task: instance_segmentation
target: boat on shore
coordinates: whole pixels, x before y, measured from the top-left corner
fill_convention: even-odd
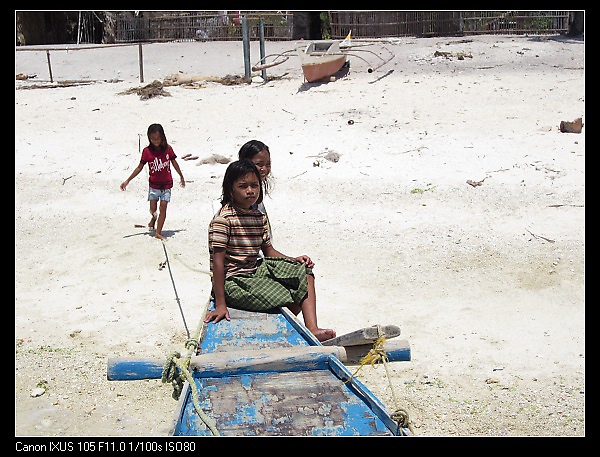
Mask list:
[[[296,49],[300,58],[302,71],[307,82],[315,82],[332,76],[340,70],[346,64],[348,54],[344,52],[340,49],[340,40],[314,40],[303,46]]]
[[[382,46],[380,53],[364,48],[377,44],[377,41],[366,40],[353,40],[350,32],[344,40],[327,39],[321,40],[314,40],[298,45],[294,48],[277,54],[271,54],[262,58],[261,61],[251,67],[251,71],[263,71],[286,62],[291,56],[295,55],[299,57],[305,82],[311,83],[325,80],[333,76],[345,67],[349,68],[350,64],[349,57],[353,57],[366,64],[368,73],[375,71],[391,61],[395,56],[390,50]]]
[[[321,343],[286,307],[267,312],[252,312],[230,309],[231,320],[205,324],[201,327],[196,348],[186,364],[179,360],[176,365],[153,360],[109,359],[107,379],[112,380],[162,379],[175,385],[178,377],[181,387],[173,396],[178,402],[170,433],[174,436],[394,436],[412,435],[406,413],[400,420],[397,411],[390,414],[380,400],[348,370],[344,363],[357,364],[374,348],[374,343],[381,342],[380,349],[385,351],[387,361],[410,361],[410,347],[405,340],[387,340],[400,335],[400,328],[392,325],[367,327]]]

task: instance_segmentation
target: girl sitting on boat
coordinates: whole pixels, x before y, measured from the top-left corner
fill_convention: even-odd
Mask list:
[[[239,160],[229,164],[224,176],[222,188],[221,207],[209,224],[208,236],[213,293],[215,307],[206,314],[204,322],[218,322],[223,319],[230,320],[228,306],[249,311],[265,311],[279,307],[287,307],[296,315],[302,312],[304,323],[320,342],[337,336],[333,329],[320,328],[317,323],[316,298],[312,260],[306,254],[292,258],[276,250],[270,237],[268,216],[257,209],[256,205],[263,201],[263,188],[260,172],[250,160]],[[265,257],[259,260],[258,255],[261,250]]]
[[[238,160],[249,160],[253,162],[257,168],[260,174],[261,181],[265,195],[269,196],[272,185],[271,176],[271,161],[270,150],[266,144],[258,140],[250,140],[241,147],[238,153]],[[263,214],[267,214],[267,212],[263,200],[255,205]],[[269,234],[271,238],[273,242],[273,233],[269,224]]]
[[[263,188],[264,194],[268,196],[272,187],[271,168],[271,160],[269,147],[264,143],[258,140],[249,140],[239,149],[238,156],[238,160],[249,160],[253,162],[259,171]],[[221,207],[221,200],[213,200],[213,214],[217,213]],[[254,206],[264,214],[268,214],[263,201]],[[273,236],[271,228],[269,226],[269,233],[273,241]],[[262,257],[262,253],[259,253],[259,257]]]

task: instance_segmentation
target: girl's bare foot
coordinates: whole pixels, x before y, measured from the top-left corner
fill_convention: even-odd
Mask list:
[[[336,332],[332,329],[325,329],[317,328],[315,331],[311,330],[311,331],[316,338],[321,342],[325,341],[332,338],[336,337]]]
[[[155,236],[155,238],[162,240],[166,240],[166,238],[160,234],[158,233],[156,233]]]

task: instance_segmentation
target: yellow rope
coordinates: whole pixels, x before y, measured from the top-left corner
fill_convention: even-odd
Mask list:
[[[360,361],[359,367],[356,370],[346,382],[349,382],[365,365],[370,364],[374,369],[376,363],[382,363],[385,369],[395,408],[394,412],[391,414],[391,418],[397,423],[399,430],[403,427],[409,429],[411,433],[414,433],[407,410],[398,406],[398,402],[392,382],[388,366],[389,359],[385,351],[384,346],[386,339],[382,334],[382,329],[378,324],[378,334],[379,336],[375,342],[373,347]]]
[[[360,360],[359,365],[357,369],[346,382],[346,383],[350,381],[366,364],[370,364],[373,368],[376,363],[381,363],[386,362],[389,360],[386,353],[384,349],[384,344],[387,338],[380,336],[374,343],[374,347]]]
[[[202,420],[207,426],[211,431],[214,436],[219,436],[220,434],[216,427],[216,422],[205,413],[201,408],[198,399],[198,393],[197,389],[196,384],[189,370],[181,361],[180,359],[176,359],[175,362],[180,370],[180,372],[184,375],[190,386],[192,391],[192,400],[195,408],[197,412]]]

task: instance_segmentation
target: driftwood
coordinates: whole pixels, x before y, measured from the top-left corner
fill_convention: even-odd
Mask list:
[[[456,53],[440,51],[435,51],[434,56],[435,57],[443,57],[447,59],[451,59],[455,57],[459,60],[464,60],[466,56],[468,58],[472,58],[472,54],[470,53],[466,53],[460,52]]]
[[[18,73],[16,76],[16,80],[26,80],[28,79],[37,77],[37,75],[35,74],[30,75],[22,73]]]
[[[160,96],[170,96],[171,94],[164,89],[165,86],[188,85],[201,81],[216,82],[227,85],[232,85],[239,84],[250,81],[242,77],[228,75],[228,76],[222,78],[195,76],[186,76],[175,74],[167,77],[163,83],[157,80],[143,87],[130,89],[120,93],[126,95],[134,93],[140,96],[141,101]]]
[[[207,77],[195,76],[186,76],[179,74],[173,74],[166,77],[163,82],[163,86],[172,86],[190,84],[207,81]]]
[[[202,76],[188,76],[180,74],[173,74],[166,77],[163,84],[166,86],[187,85],[203,82],[214,82],[226,85],[234,85],[246,83],[250,83],[251,79],[235,75],[228,75],[224,77]]]
[[[584,205],[582,204],[553,204],[547,206],[550,207],[556,208],[564,206],[577,207],[584,207]]]
[[[550,243],[554,243],[556,241],[539,235],[537,235],[529,230],[530,229],[526,228],[527,232],[529,232],[534,238],[538,239],[542,239]]]
[[[479,181],[470,180],[470,179],[465,182],[473,187],[481,186],[487,177]]]
[[[212,154],[212,155],[206,158],[202,159],[199,163],[200,164],[217,164],[215,163],[226,164],[232,161],[228,158],[224,156],[217,154]]]

